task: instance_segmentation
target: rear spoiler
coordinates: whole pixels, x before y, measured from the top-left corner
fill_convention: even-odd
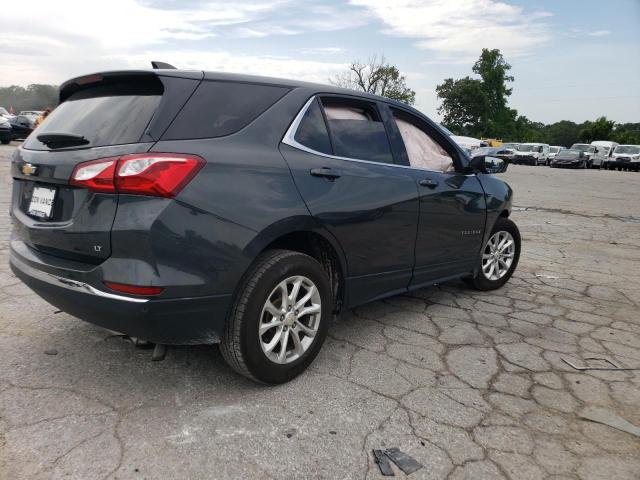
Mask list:
[[[94,87],[100,85],[118,83],[124,81],[143,81],[147,79],[152,81],[161,76],[168,77],[177,77],[198,80],[202,80],[204,74],[202,71],[184,70],[178,70],[168,64],[162,64],[171,67],[166,69],[146,70],[128,70],[100,72],[73,78],[65,82],[60,86],[59,95],[59,102],[62,103],[73,94],[86,88]],[[153,62],[159,64],[163,62]]]

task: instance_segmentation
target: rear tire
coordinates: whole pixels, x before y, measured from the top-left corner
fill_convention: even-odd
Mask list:
[[[5,145],[10,143],[10,140],[1,140],[1,143]]]
[[[325,340],[332,314],[333,302],[329,279],[323,268],[314,258],[298,252],[286,250],[269,250],[260,255],[244,278],[240,285],[230,313],[220,347],[222,355],[231,368],[248,379],[267,384],[280,384],[289,381],[304,371],[315,358]],[[302,314],[303,310],[316,308],[319,304],[319,313]],[[294,293],[294,284],[300,279],[298,290]],[[311,298],[302,302],[308,293]]]
[[[473,288],[483,291],[494,290],[500,288],[510,279],[518,264],[521,248],[521,238],[519,230],[515,223],[508,218],[500,217],[496,222],[492,230],[488,241],[483,247],[477,267],[475,275],[464,280]],[[490,244],[495,237],[509,239],[509,237],[513,240],[512,261],[504,273],[497,278],[490,278],[483,268],[486,261],[485,256],[491,255],[492,249]]]

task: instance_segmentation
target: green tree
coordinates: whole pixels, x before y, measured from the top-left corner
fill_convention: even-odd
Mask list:
[[[480,76],[482,80],[483,88],[489,100],[489,108],[496,112],[506,107],[507,101],[507,97],[511,95],[512,89],[507,87],[507,82],[513,82],[514,77],[506,74],[512,67],[505,60],[503,56],[498,49],[489,50],[485,48],[471,70]]]
[[[457,80],[447,79],[441,84],[436,87],[437,96],[443,101],[438,111],[443,117],[443,124],[448,128],[460,134],[475,135],[479,135],[480,131],[479,126],[486,111],[487,107],[487,99],[482,87],[482,81],[467,77]]]
[[[415,91],[411,89],[407,86],[405,76],[401,74],[397,67],[389,64],[384,57],[373,56],[365,63],[355,61],[350,64],[347,72],[338,75],[328,80],[331,84],[339,87],[362,91],[401,101],[410,105],[415,102]]]
[[[509,108],[506,103],[513,90],[507,85],[515,79],[507,73],[512,69],[498,49],[483,49],[479,58],[473,66],[472,71],[481,78],[476,80],[468,77],[459,80],[447,79],[441,84],[436,87],[437,94],[442,103],[438,110],[445,120],[445,124],[453,128],[463,128],[466,133],[478,136],[502,136],[516,132],[523,125],[517,123],[518,115],[517,111]]]
[[[508,83],[514,80],[513,76],[508,75],[511,65],[507,63],[500,51],[496,49],[491,50],[484,48],[479,58],[473,66],[472,71],[476,74],[480,76],[481,80],[482,89],[486,97],[486,105],[487,107],[482,119],[482,129],[484,134],[488,136],[494,136],[501,135],[501,129],[508,121],[513,119],[507,107],[507,101],[513,90],[508,87]]]
[[[568,147],[579,141],[579,133],[581,129],[581,126],[571,121],[563,120],[543,127],[546,136],[545,141],[551,145],[556,145]]]
[[[640,145],[640,123],[626,123],[616,125],[614,130],[611,136],[611,140],[619,143],[620,144],[627,144]]]
[[[594,122],[588,122],[588,125],[581,130],[579,134],[579,138],[586,143],[597,140],[608,140],[612,135],[615,124],[615,122],[608,120],[605,116],[597,118]]]

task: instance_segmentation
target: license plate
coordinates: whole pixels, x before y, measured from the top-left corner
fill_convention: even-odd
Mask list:
[[[40,187],[36,186],[33,190],[29,207],[28,212],[31,215],[43,218],[50,218],[52,214],[56,190],[55,188]]]

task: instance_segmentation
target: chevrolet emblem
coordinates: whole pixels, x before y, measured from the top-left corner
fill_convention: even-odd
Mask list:
[[[21,170],[24,175],[33,175],[36,173],[37,167],[29,163],[25,163],[22,167]]]

